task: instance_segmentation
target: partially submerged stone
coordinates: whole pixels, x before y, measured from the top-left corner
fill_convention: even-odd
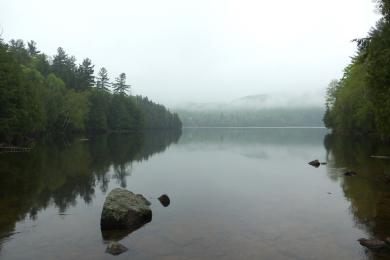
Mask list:
[[[359,243],[363,246],[371,250],[378,250],[382,249],[386,247],[386,242],[378,239],[369,239],[361,238],[357,240],[359,241]]]
[[[158,199],[163,206],[166,207],[170,205],[170,199],[166,194],[162,194],[164,195],[161,195]]]
[[[350,176],[348,177],[353,176],[357,175],[357,173],[353,171],[348,171],[344,173],[344,176]]]
[[[118,255],[123,253],[129,250],[128,249],[128,248],[121,244],[117,242],[110,242],[107,247],[106,250],[107,253],[114,255]]]
[[[319,160],[314,160],[308,163],[308,164],[312,166],[317,168],[318,166],[319,168],[320,164]]]
[[[135,194],[125,189],[119,188],[114,188],[108,195],[104,203],[101,218],[101,230],[118,229],[128,229],[132,231],[151,221],[152,217],[152,212],[150,208],[150,202],[140,194]]]

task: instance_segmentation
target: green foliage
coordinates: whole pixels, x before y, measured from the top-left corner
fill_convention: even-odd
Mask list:
[[[53,60],[51,66],[51,72],[62,79],[64,81],[66,86],[73,89],[77,89],[76,78],[77,78],[76,74],[77,68],[75,62],[76,59],[72,56],[70,58],[60,46],[57,50],[57,54],[53,56]]]
[[[88,93],[78,93],[73,90],[66,91],[64,106],[64,112],[63,110],[65,120],[62,128],[67,129],[69,128],[77,130],[83,130],[85,127],[85,122],[87,118],[89,110]]]
[[[87,58],[83,60],[82,64],[78,66],[77,73],[77,90],[80,91],[86,90],[93,86],[95,82],[94,79],[94,66],[89,58]]]
[[[127,93],[130,89],[130,85],[127,85],[126,82],[126,75],[125,73],[121,73],[117,79],[116,77],[116,82],[114,84],[114,93],[123,95],[127,95]]]
[[[110,105],[111,99],[111,95],[102,88],[96,88],[91,90],[89,99],[90,105],[90,110],[87,123],[87,128],[92,131],[106,131],[108,128],[108,113]]]
[[[7,46],[1,43],[0,44],[0,140],[7,141],[12,140],[14,134],[17,134],[17,128],[16,130],[18,112],[19,112],[17,92],[21,86],[21,82],[22,72],[21,68],[9,51]]]
[[[135,116],[141,113],[139,109],[136,106],[134,100],[130,97],[120,94],[114,94],[112,98],[108,119],[109,124],[112,129],[117,130],[126,130],[137,129],[141,127],[139,120],[140,116]]]
[[[107,92],[109,92],[110,83],[109,80],[108,73],[106,68],[102,67],[99,72],[98,75],[96,83],[96,86],[97,88]]]
[[[327,110],[324,119],[326,126],[333,129],[337,132],[358,133],[371,133],[378,134],[385,139],[390,139],[390,30],[390,0],[377,0],[377,5],[380,12],[383,16],[378,22],[376,26],[371,30],[366,38],[359,39],[355,39],[358,45],[358,53],[352,60],[351,64],[345,69],[344,75],[337,86],[337,90],[333,92],[333,87],[328,86]],[[332,103],[328,101],[331,97]]]
[[[329,84],[327,94],[327,111],[324,117],[324,122],[327,127],[335,129],[340,132],[349,133],[359,132],[360,133],[369,133],[374,128],[374,116],[373,105],[369,97],[369,90],[367,82],[367,74],[364,64],[356,63],[349,66],[345,69],[343,78],[335,85],[333,81]]]
[[[14,59],[19,63],[25,65],[29,63],[30,59],[30,57],[27,50],[25,49],[25,45],[23,41],[19,39],[17,40],[11,40],[9,46],[9,52],[13,54]]]
[[[30,133],[40,132],[44,130],[45,125],[46,115],[44,109],[44,101],[43,97],[44,89],[44,78],[37,70],[27,67],[22,66],[22,75],[21,86],[18,90],[17,94],[19,103],[18,104],[20,110],[18,114],[18,128],[22,135],[26,135]]]
[[[51,131],[58,131],[62,129],[64,119],[65,103],[65,99],[66,89],[65,84],[62,80],[51,73],[46,78],[46,87],[45,102],[45,106],[47,118],[47,129]]]
[[[44,54],[37,54],[32,57],[30,65],[32,67],[39,71],[43,76],[47,76],[50,72],[50,64],[48,60],[48,57]]]
[[[179,118],[179,117],[176,113],[172,113],[163,106],[155,103],[151,101],[146,97],[136,96],[135,101],[137,105],[142,112],[144,123],[145,128],[150,129],[166,128],[175,129],[181,129],[182,123]]]
[[[129,131],[138,130],[146,127],[151,128],[181,128],[181,123],[177,115],[172,114],[162,106],[149,101],[142,102],[142,110],[135,97],[128,95],[130,85],[126,85],[126,73],[121,73],[114,84],[110,83],[107,70],[103,67],[99,72],[95,88],[94,66],[90,59],[86,58],[80,65],[76,65],[76,60],[73,56],[69,56],[62,48],[58,49],[51,62],[47,55],[39,52],[34,41],[28,42],[27,48],[22,40],[12,40],[7,45],[0,40],[0,143],[7,142],[19,143],[25,141],[26,137],[45,132],[91,131],[95,132],[118,131]],[[114,94],[109,93],[109,85],[115,85]],[[147,126],[143,123],[147,121]]]

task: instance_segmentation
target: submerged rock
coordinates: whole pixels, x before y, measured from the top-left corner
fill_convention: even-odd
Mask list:
[[[344,173],[344,176],[353,176],[357,175],[357,173],[353,171],[348,171]]]
[[[106,250],[107,253],[114,255],[118,255],[123,253],[129,250],[128,249],[128,248],[117,242],[110,242],[107,247]]]
[[[161,195],[158,199],[163,206],[166,207],[170,205],[170,199],[166,194],[162,194],[164,195]]]
[[[320,164],[319,160],[314,160],[308,163],[308,164],[317,168],[318,166],[319,168]]]
[[[361,238],[357,240],[361,243],[359,244],[367,248],[372,250],[376,250],[383,249],[385,246],[386,248],[386,243],[384,241],[377,239],[369,239]]]
[[[390,183],[390,176],[388,175],[384,175],[386,176],[376,177],[375,180],[378,181],[384,182],[386,183]]]
[[[134,231],[138,229],[139,228],[127,228],[125,229],[101,229],[101,233],[103,241],[107,242],[114,241],[120,241],[126,237]]]
[[[116,188],[111,191],[106,198],[104,203],[102,212],[101,217],[101,230],[114,229],[129,229],[132,231],[151,221],[152,217],[152,212],[150,208],[150,202],[140,194],[135,194],[127,190],[120,188]]]

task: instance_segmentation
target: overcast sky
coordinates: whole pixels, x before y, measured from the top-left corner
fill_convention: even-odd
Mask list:
[[[204,102],[225,101],[249,95],[268,93],[322,93],[329,81],[342,75],[342,70],[349,62],[356,49],[351,39],[365,36],[378,18],[372,0],[280,0],[276,1],[250,0],[115,0],[108,1],[87,0],[0,0],[0,27],[3,32],[2,38],[9,40],[13,38],[36,41],[40,50],[51,55],[55,54],[57,47],[61,46],[80,61],[87,56],[93,61],[96,72],[102,65],[107,68],[112,79],[122,72],[127,74],[129,83],[133,85],[133,93],[145,95],[157,101],[170,105],[186,102]]]

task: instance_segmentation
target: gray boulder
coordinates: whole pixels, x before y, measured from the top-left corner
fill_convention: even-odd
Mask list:
[[[152,212],[150,208],[150,202],[140,194],[135,194],[125,189],[119,188],[114,188],[108,195],[104,203],[101,218],[101,230],[118,229],[127,229],[132,231],[137,229],[143,225],[151,221],[152,217]]]

